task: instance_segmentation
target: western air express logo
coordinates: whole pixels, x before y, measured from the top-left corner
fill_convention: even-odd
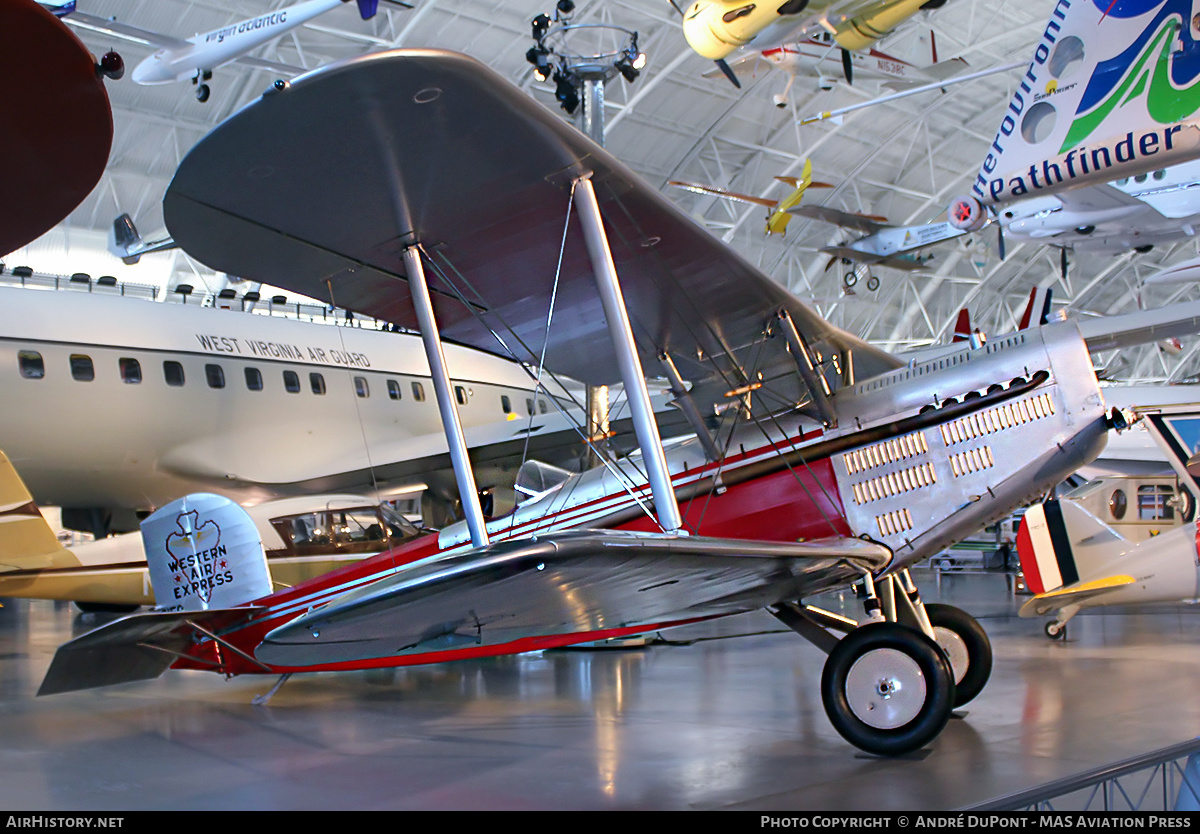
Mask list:
[[[221,530],[215,521],[208,520],[199,525],[198,510],[178,514],[176,520],[177,532],[172,532],[165,541],[165,548],[169,556],[168,568],[172,575],[174,584],[171,590],[174,599],[181,602],[190,596],[199,596],[205,603],[210,602],[214,588],[235,581],[228,558],[227,547],[221,543]]]
[[[1082,93],[1055,159],[1045,159],[1006,179],[989,177],[999,166],[1001,156],[1019,137],[1032,146],[1050,138],[1056,119],[1055,97],[1077,89],[1077,83],[1060,83],[1077,62],[1088,58],[1087,52],[1104,47],[1098,34],[1087,42],[1073,34],[1059,37],[1072,0],[1059,0],[1028,69],[1016,91],[972,189],[985,202],[1015,198],[1080,177],[1102,175],[1109,168],[1181,148],[1179,123],[1200,110],[1200,48],[1193,36],[1200,17],[1193,18],[1191,0],[1090,0],[1102,14],[1097,25],[1091,31],[1109,36],[1130,31],[1130,19],[1156,12],[1127,47],[1114,57],[1098,62]],[[1151,121],[1163,127],[1149,129],[1144,125],[1089,146],[1085,143],[1107,119],[1129,104],[1142,103]],[[1136,110],[1129,118],[1135,125],[1144,120]],[[1044,85],[1038,79],[1048,77]]]

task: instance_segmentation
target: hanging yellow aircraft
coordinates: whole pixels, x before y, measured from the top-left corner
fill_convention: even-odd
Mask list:
[[[683,14],[684,37],[695,52],[720,64],[735,50],[749,45],[757,49],[770,49],[795,40],[805,34],[819,29],[828,32],[843,51],[843,63],[849,63],[849,53],[868,48],[922,10],[941,8],[947,0],[788,0],[763,3],[749,3],[744,0],[697,0]]]
[[[810,160],[806,160],[800,177],[777,176],[776,179],[795,189],[782,200],[778,200],[733,192],[718,187],[682,181],[669,181],[670,185],[680,187],[697,193],[708,194],[767,207],[769,212],[765,230],[766,234],[783,234],[794,213],[791,210],[798,206],[808,188],[832,188],[831,184],[812,180],[812,168]]]

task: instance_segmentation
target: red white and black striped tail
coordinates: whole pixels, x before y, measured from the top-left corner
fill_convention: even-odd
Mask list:
[[[959,311],[952,342],[958,342],[967,341],[971,338],[972,330],[970,316],[968,308],[964,308]]]
[[[1129,542],[1074,501],[1053,499],[1028,508],[1018,531],[1017,546],[1021,566],[1028,589],[1038,595],[1091,580],[1104,573],[1111,561],[1131,546]]]

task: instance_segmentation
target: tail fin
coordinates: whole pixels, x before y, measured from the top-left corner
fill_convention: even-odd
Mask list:
[[[378,0],[357,0],[358,8],[362,19],[366,20],[371,18],[376,14],[378,5]]]
[[[1039,326],[1048,322],[1051,308],[1052,292],[1050,288],[1035,287],[1031,291],[1025,310],[1018,326],[1018,330],[1023,330],[1033,326]]]
[[[963,307],[959,312],[952,341],[956,343],[958,342],[969,341],[972,334],[972,330],[969,310]]]
[[[273,588],[258,529],[245,511],[233,501],[213,494],[200,493],[186,496],[161,508],[142,522],[141,528],[151,580],[158,608],[167,611],[194,611],[235,607],[270,594]]]
[[[0,451],[0,571],[32,569],[50,567],[54,556],[65,552],[54,533],[39,511],[24,483],[7,457]]]
[[[114,220],[109,234],[107,247],[110,254],[121,259],[126,265],[133,265],[138,263],[140,259],[140,247],[142,239],[132,219],[128,213],[123,213]]]
[[[1192,0],[1142,0],[1120,4],[1107,0],[1058,0],[1027,70],[1009,104],[992,145],[972,186],[973,196],[985,205],[1131,176],[1200,156],[1200,138],[1196,137],[1200,102],[1200,45],[1193,38]]]
[[[1027,586],[1035,594],[1043,594],[1061,587],[1091,580],[1102,574],[1104,567],[1131,547],[1129,542],[1074,501],[1053,499],[1027,509],[1020,526],[1017,539],[1018,555]]]

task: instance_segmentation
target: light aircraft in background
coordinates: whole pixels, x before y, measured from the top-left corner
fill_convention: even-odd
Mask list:
[[[784,198],[777,200],[734,192],[717,187],[682,181],[669,181],[669,184],[696,193],[705,194],[767,207],[768,213],[764,234],[784,234],[796,208],[809,188],[831,188],[832,184],[812,180],[811,167],[811,160],[805,160],[801,177],[779,176],[774,178],[794,189]]]
[[[249,52],[295,28],[352,0],[306,0],[293,6],[275,10],[186,39],[177,38],[76,11],[73,3],[61,5],[63,19],[76,25],[157,46],[158,50],[136,66],[131,75],[133,82],[144,85],[165,84],[190,79],[195,87],[196,98],[201,102],[207,101],[211,91],[208,83],[215,69],[235,61],[254,67],[291,76],[306,71],[301,68],[249,56]],[[379,0],[356,0],[361,17],[365,20],[375,16]],[[397,4],[410,8],[408,3]]]
[[[1040,326],[923,363],[905,362],[835,328],[702,229],[609,154],[494,72],[465,55],[401,49],[313,72],[238,112],[188,152],[163,201],[167,230],[191,255],[214,268],[312,297],[330,291],[348,307],[421,332],[464,509],[464,521],[364,562],[274,594],[267,577],[224,598],[114,621],[61,647],[41,688],[43,694],[157,676],[169,667],[265,674],[397,666],[542,649],[764,608],[828,653],[821,684],[823,705],[837,731],[862,749],[892,756],[936,739],[954,706],[978,695],[991,669],[987,635],[965,611],[922,604],[906,568],[1019,507],[1100,454],[1111,424],[1079,325],[1069,322]],[[504,353],[519,362],[545,357],[545,368],[592,386],[624,381],[641,449],[626,459],[567,477],[499,518],[485,519],[461,435],[450,378],[439,359],[444,340]],[[146,520],[147,547],[184,570],[153,583],[156,593],[221,590],[202,582],[212,547],[172,548],[183,536],[203,532],[205,507],[186,501]],[[694,435],[664,442],[652,419],[645,368],[666,373]],[[805,600],[855,582],[863,593],[863,622],[822,612]],[[1196,305],[1171,308],[1184,332],[1197,327]],[[277,175],[244,186],[269,158]],[[300,205],[283,193],[322,195]],[[373,160],[392,166],[383,178]]]
[[[793,43],[807,35],[824,32],[831,36],[833,48],[840,49],[848,81],[852,64],[851,53],[868,49],[898,26],[923,10],[940,8],[947,0],[786,0],[767,3],[748,3],[743,0],[698,0],[682,11],[684,35],[692,49],[700,55],[716,62],[735,85],[739,83],[726,61],[735,50],[746,48],[762,51]]]
[[[823,32],[818,35],[773,48],[760,50],[744,48],[729,56],[725,63],[740,78],[778,69],[787,76],[786,87],[772,97],[776,107],[785,107],[792,87],[798,77],[812,77],[821,90],[830,90],[836,82],[836,74],[840,74],[851,85],[856,77],[885,82],[883,86],[897,90],[916,85],[948,79],[963,71],[966,65],[961,58],[938,63],[935,54],[933,65],[920,67],[872,48],[853,52],[842,50],[840,62],[830,56],[839,49],[830,32]],[[718,68],[704,74],[707,78],[724,72]]]
[[[1200,597],[1200,533],[1195,518],[1197,488],[1195,457],[1200,448],[1200,404],[1140,406],[1133,410],[1157,444],[1178,478],[1178,491],[1152,485],[1141,488],[1131,503],[1118,483],[1100,479],[1060,498],[1050,500],[1027,509],[1017,536],[1018,551],[1026,585],[1034,595],[1020,610],[1021,617],[1056,616],[1045,625],[1045,634],[1052,639],[1064,639],[1068,621],[1085,608],[1185,601]],[[1088,497],[1098,489],[1112,492],[1107,502],[1116,515],[1151,513],[1164,527],[1157,535],[1134,537],[1120,532],[1086,507]],[[1183,517],[1180,525],[1172,521],[1176,511]]]
[[[0,451],[0,597],[74,601],[82,611],[128,610],[155,603],[142,536],[137,532],[63,546],[4,453]],[[288,587],[397,546],[420,535],[422,531],[389,504],[377,504],[364,496],[329,494],[273,500],[246,508],[246,513],[257,529],[276,589]]]
[[[910,255],[929,246],[966,235],[966,231],[956,228],[948,222],[900,227],[889,225],[884,217],[820,206],[804,205],[801,200],[807,188],[831,188],[831,184],[811,181],[811,161],[806,161],[802,178],[775,177],[780,181],[794,186],[795,190],[781,201],[731,191],[718,187],[683,181],[670,181],[669,184],[692,192],[764,206],[769,209],[765,234],[783,234],[792,217],[801,216],[861,232],[863,236],[835,246],[824,247],[819,251],[832,256],[827,268],[838,260],[848,263],[886,266],[907,271],[920,270],[930,258]],[[868,281],[868,288],[874,290],[879,283],[872,275]],[[855,273],[847,273],[847,287],[852,285],[849,276]]]

